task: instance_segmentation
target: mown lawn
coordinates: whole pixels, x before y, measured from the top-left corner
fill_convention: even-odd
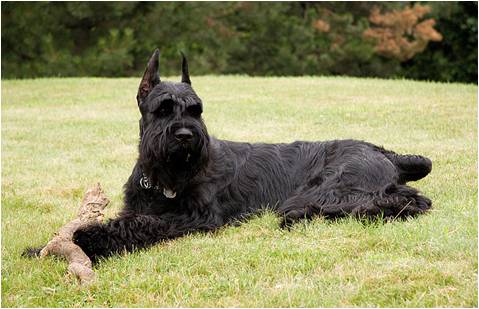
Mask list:
[[[98,281],[89,288],[81,289],[73,278],[66,275],[66,262],[57,259],[32,260],[20,258],[24,246],[44,244],[61,225],[73,218],[85,189],[99,180],[112,201],[107,214],[110,218],[121,208],[122,190],[137,157],[138,125],[139,114],[135,100],[138,79],[101,79],[97,78],[2,81],[2,307],[9,307],[127,307],[213,306],[262,307],[384,306],[389,307],[477,307],[477,86],[471,85],[347,78],[265,78],[207,76],[193,78],[194,85],[205,104],[204,117],[212,136],[238,141],[289,142],[296,140],[363,139],[403,153],[421,154],[433,159],[433,172],[415,185],[434,201],[434,210],[427,215],[409,221],[367,224],[348,219],[333,222],[317,219],[307,224],[299,224],[291,232],[278,229],[278,219],[271,213],[264,214],[241,226],[225,228],[214,234],[192,235],[139,252],[104,260],[96,269]]]

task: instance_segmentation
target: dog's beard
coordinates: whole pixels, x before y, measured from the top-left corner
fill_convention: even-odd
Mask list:
[[[206,164],[208,157],[208,144],[209,140],[207,136],[203,137],[195,137],[191,142],[185,143],[180,142],[172,138],[168,138],[164,135],[145,134],[140,143],[140,166],[143,172],[149,179],[154,187],[157,185],[170,192],[181,192],[191,180]]]
[[[198,150],[194,146],[190,144],[180,143],[172,143],[166,150],[167,163],[174,165],[176,168],[176,170],[186,169],[194,162],[197,157]]]

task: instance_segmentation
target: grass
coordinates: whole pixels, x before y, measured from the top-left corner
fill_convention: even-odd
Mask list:
[[[323,140],[345,138],[363,139],[403,153],[424,154],[433,160],[433,171],[428,177],[414,184],[433,200],[435,209],[427,215],[409,221],[366,224],[350,219],[331,222],[320,219],[298,225],[290,232],[277,229],[278,219],[271,213],[262,214],[241,226],[224,228],[215,233],[189,236],[156,246],[151,249],[105,260],[96,270],[99,280],[92,286],[83,290],[66,272],[66,262],[50,258],[39,260],[24,259],[19,256],[24,246],[44,244],[60,226],[72,218],[87,187],[99,180],[112,201],[106,216],[112,217],[121,208],[122,190],[137,157],[138,125],[139,114],[135,100],[138,79],[109,79],[89,78],[21,80],[5,80],[2,86],[2,307],[212,307],[333,307],[337,306],[386,307],[477,307],[477,86],[472,85],[348,78],[254,78],[238,76],[218,77],[207,76],[193,78],[194,85],[205,104],[204,118],[212,135],[225,139],[256,142],[291,142],[295,140]]]

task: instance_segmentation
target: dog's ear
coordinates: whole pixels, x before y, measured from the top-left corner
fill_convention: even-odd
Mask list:
[[[155,86],[160,82],[160,78],[158,70],[159,70],[159,50],[156,48],[148,63],[138,89],[137,98],[138,106],[142,102]]]
[[[181,52],[182,58],[182,78],[181,82],[184,83],[190,84],[191,86],[191,81],[189,76],[188,65],[187,60],[183,52]]]

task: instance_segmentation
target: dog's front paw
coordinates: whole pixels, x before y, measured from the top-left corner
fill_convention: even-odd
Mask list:
[[[28,247],[24,249],[21,255],[22,257],[33,258],[39,257],[40,255],[41,250],[45,247],[43,246],[41,247]]]
[[[94,262],[100,257],[108,255],[107,244],[107,237],[106,232],[104,226],[100,225],[91,225],[75,231],[72,239],[75,244],[79,246],[90,259]]]

